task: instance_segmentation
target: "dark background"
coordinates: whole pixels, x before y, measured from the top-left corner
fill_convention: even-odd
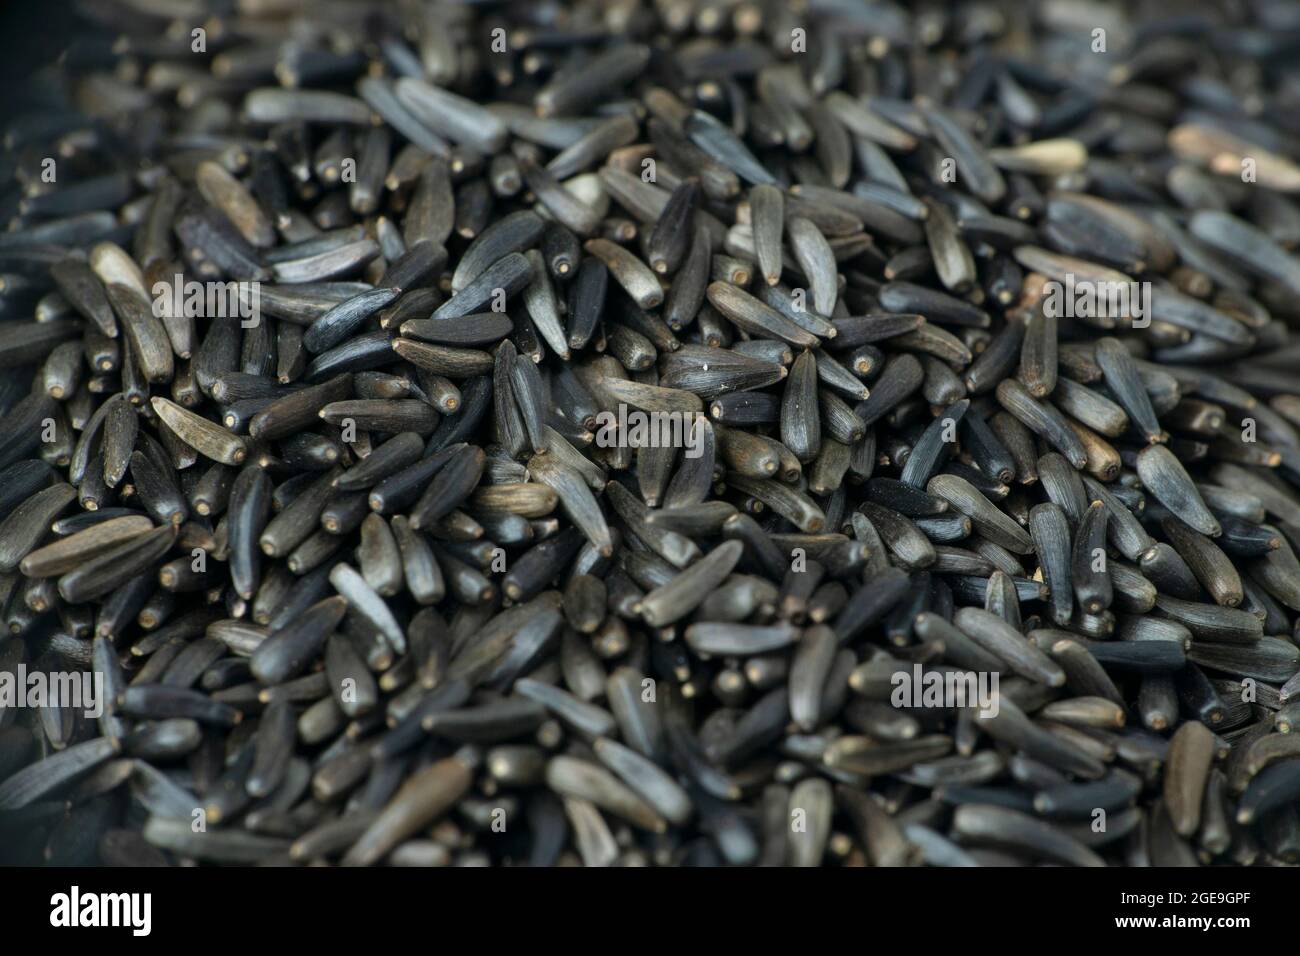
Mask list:
[[[28,79],[40,68],[54,62],[75,36],[84,31],[97,29],[78,15],[73,0],[0,0],[0,118],[6,121],[19,113],[32,111]]]

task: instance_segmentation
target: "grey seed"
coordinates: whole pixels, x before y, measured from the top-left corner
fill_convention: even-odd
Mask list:
[[[192,412],[161,396],[155,396],[150,401],[155,412],[184,443],[210,459],[229,465],[241,465],[247,456],[247,444],[243,439],[218,424]]]
[[[266,248],[275,244],[275,230],[248,189],[218,163],[209,160],[198,164],[195,181],[201,195],[211,204],[221,210],[249,243],[258,248]]]
[[[529,462],[529,469],[540,482],[550,487],[569,516],[602,555],[609,556],[613,550],[613,544],[608,527],[598,504],[579,475],[549,454],[534,455]]]
[[[1002,660],[1015,671],[1028,679],[1054,687],[1062,686],[1065,682],[1065,675],[1062,669],[996,615],[976,608],[961,608],[954,617],[954,625],[979,646]]]
[[[1103,338],[1096,343],[1096,361],[1103,371],[1107,385],[1127,412],[1131,420],[1150,442],[1161,441],[1163,435],[1148,395],[1140,380],[1137,369],[1130,354],[1119,341],[1111,338]]]
[[[377,862],[410,836],[431,824],[450,809],[471,786],[473,778],[471,765],[462,756],[453,756],[435,762],[409,778],[383,808],[375,820],[343,857],[343,865],[370,865]]]
[[[385,603],[358,572],[345,562],[340,562],[330,571],[329,581],[347,602],[350,612],[360,616],[380,633],[396,655],[405,653],[406,643],[404,632]]]
[[[651,269],[625,249],[603,238],[596,238],[586,241],[584,248],[603,262],[615,279],[642,309],[652,309],[663,302],[663,293],[658,280]]]
[[[817,457],[821,440],[821,424],[817,396],[817,368],[814,354],[806,350],[795,360],[785,384],[781,408],[781,440],[803,463]]]
[[[789,624],[761,625],[746,625],[727,623],[696,623],[686,629],[685,638],[692,648],[702,654],[730,656],[746,656],[765,653],[788,645],[799,639],[800,633],[798,629]]]
[[[1137,458],[1137,471],[1146,489],[1180,519],[1197,531],[1210,537],[1217,537],[1222,530],[1218,521],[1209,510],[1180,461],[1165,445],[1152,445],[1139,452]]]
[[[1029,535],[1012,519],[998,509],[968,481],[956,475],[942,474],[934,477],[926,484],[926,489],[930,494],[947,501],[952,508],[970,517],[979,533],[992,542],[1020,554],[1030,553],[1034,546]]]
[[[664,832],[666,823],[653,807],[612,774],[595,764],[572,757],[558,756],[550,759],[545,772],[545,779],[549,787],[563,797],[587,800],[596,806],[643,829],[653,832]]]
[[[1029,515],[1029,529],[1045,580],[1050,590],[1049,600],[1053,619],[1058,625],[1066,626],[1073,612],[1073,585],[1071,560],[1072,546],[1069,527],[1064,511],[1052,502],[1034,506]]]
[[[64,787],[114,757],[120,750],[119,742],[106,738],[98,738],[68,747],[42,761],[30,764],[7,779],[0,787],[0,808],[8,810],[20,809]]]
[[[1197,830],[1201,818],[1202,801],[1215,747],[1213,734],[1201,723],[1189,722],[1182,725],[1171,739],[1163,795],[1175,831],[1183,836],[1189,836]]]
[[[1006,189],[1005,181],[988,156],[956,119],[946,112],[933,108],[922,108],[926,126],[948,156],[955,160],[960,174],[964,174],[970,182],[972,190],[980,199],[990,203],[996,202],[1002,198]]]
[[[830,834],[833,809],[833,794],[829,781],[816,777],[811,777],[797,783],[790,793],[789,812],[792,821],[797,821],[803,825],[796,827],[792,826],[788,835],[789,857],[791,866],[804,867],[819,866],[822,860]]]
[[[665,771],[641,754],[609,738],[599,738],[593,742],[593,749],[597,757],[669,822],[682,825],[690,819],[693,809],[691,796]]]
[[[615,729],[615,720],[609,712],[584,701],[563,690],[530,678],[525,678],[515,682],[514,691],[541,704],[557,716],[566,725],[585,736],[595,738],[611,734]]]
[[[713,282],[708,286],[707,293],[708,300],[721,314],[739,327],[754,334],[771,336],[796,346],[810,347],[818,344],[818,338],[769,306],[736,287],[725,283]]]
[[[670,582],[652,591],[641,600],[641,614],[648,624],[658,628],[673,623],[692,612],[706,596],[725,580],[739,559],[743,550],[739,542],[731,541],[721,545],[680,573]]]
[[[748,198],[751,212],[755,249],[759,266],[767,285],[775,285],[780,281],[783,270],[782,239],[785,224],[784,195],[778,187],[764,184],[755,186],[749,191]]]
[[[790,712],[795,723],[805,732],[812,732],[817,725],[822,711],[823,694],[839,645],[839,638],[835,631],[823,624],[808,629],[799,641],[790,670]]]
[[[811,221],[801,216],[790,216],[786,222],[792,248],[800,268],[810,282],[814,309],[821,314],[830,315],[836,303],[838,291],[837,273],[833,251],[823,235]]]
[[[956,833],[967,840],[987,842],[1016,849],[1037,857],[1073,866],[1105,866],[1104,861],[1092,851],[1048,824],[1016,811],[990,805],[973,804],[959,807],[954,815],[953,826]]]
[[[458,95],[431,85],[415,77],[402,77],[397,80],[394,87],[398,101],[407,108],[418,122],[448,139],[476,149],[485,154],[492,154],[504,146],[508,134],[503,122],[488,110]]]

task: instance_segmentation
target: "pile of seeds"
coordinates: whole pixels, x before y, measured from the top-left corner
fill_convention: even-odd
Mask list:
[[[0,294],[0,845],[11,862],[539,865],[1272,865],[1300,860],[1300,562],[1300,258],[1300,71],[1300,7],[1264,0],[1134,18],[1123,4],[966,2],[907,11],[888,2],[689,0],[518,3],[90,0],[94,29],[35,83],[4,139]],[[73,694],[84,671],[103,708]]]

